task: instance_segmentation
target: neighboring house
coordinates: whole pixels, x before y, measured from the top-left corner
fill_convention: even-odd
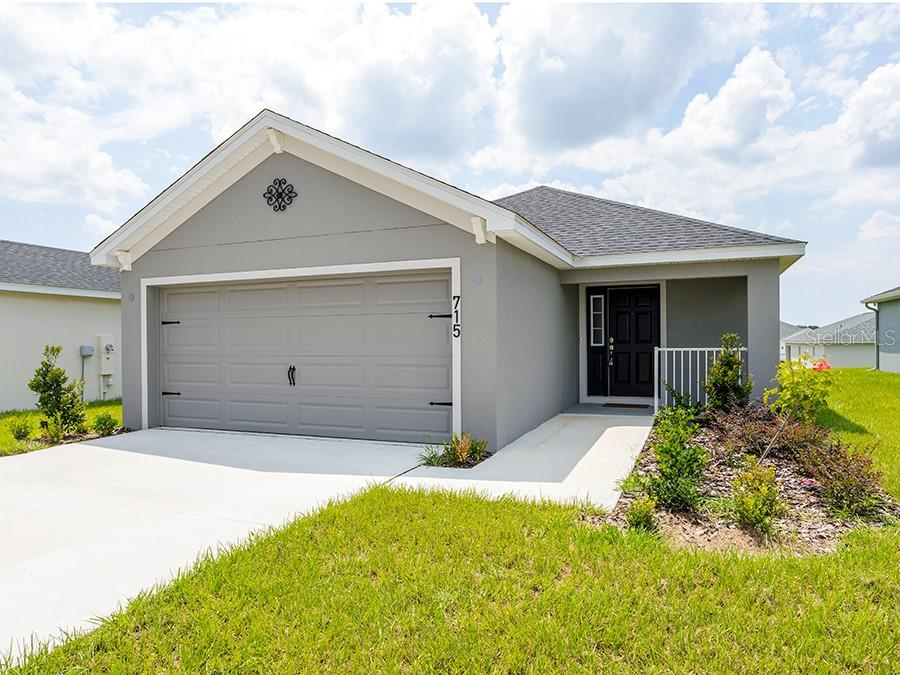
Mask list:
[[[64,347],[58,363],[75,379],[84,378],[85,400],[119,397],[121,392],[120,344],[121,322],[118,271],[91,266],[89,253],[0,240],[0,395],[0,410],[35,407],[36,395],[28,389],[27,384],[42,358],[43,346],[50,344]],[[82,345],[93,349],[93,355],[81,358]],[[113,351],[106,352],[105,344],[111,344]]]
[[[784,339],[800,330],[800,326],[794,325],[784,321],[780,321],[780,327],[779,331],[780,337],[780,349],[779,347],[780,360],[785,360],[786,354]]]
[[[786,360],[796,359],[802,354],[807,354],[814,358],[825,358],[833,367],[875,367],[875,316],[873,312],[866,312],[830,324],[814,328],[810,327],[803,328],[783,339]]]
[[[491,202],[269,111],[262,111],[91,251],[93,263],[122,270],[125,424],[135,428],[163,425],[419,442],[467,429],[499,448],[576,403],[654,402],[655,348],[715,347],[724,332],[738,332],[749,347],[747,359],[758,393],[770,380],[778,362],[779,275],[805,253],[805,243],[541,186]],[[672,353],[685,367],[661,379],[698,390],[699,352]]]
[[[866,298],[862,302],[868,307],[875,310],[877,335],[876,368],[888,372],[900,373],[900,345],[898,341],[900,337],[900,286]]]

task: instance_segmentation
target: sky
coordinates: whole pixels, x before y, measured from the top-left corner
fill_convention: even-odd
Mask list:
[[[413,5],[326,3],[295,5],[2,5],[0,14],[0,238],[88,250],[261,109],[271,109],[490,199],[545,184],[810,242],[805,256],[782,276],[782,319],[794,323],[824,324],[863,311],[860,298],[900,285],[900,5],[484,5],[425,2]]]

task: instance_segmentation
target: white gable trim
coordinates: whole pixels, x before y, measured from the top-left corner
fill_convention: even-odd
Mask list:
[[[499,235],[515,243],[523,238],[539,243],[534,253],[549,263],[564,269],[571,264],[572,255],[518,215],[490,202],[270,111],[262,112],[214,150],[95,248],[91,253],[92,264],[119,267],[118,253],[128,252],[133,263],[199,210],[272,154],[287,152],[451,224],[491,242]],[[482,228],[472,218],[481,218],[486,225]]]

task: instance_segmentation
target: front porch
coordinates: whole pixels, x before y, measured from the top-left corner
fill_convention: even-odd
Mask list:
[[[717,358],[722,334],[737,333],[745,347],[742,351],[747,376],[753,378],[755,395],[760,395],[774,373],[778,357],[778,269],[767,270],[757,262],[740,263],[717,263],[589,270],[563,274],[565,280],[577,285],[578,343],[578,399],[571,411],[583,414],[645,414],[672,402],[670,388],[692,402],[705,402],[704,383],[710,368]]]

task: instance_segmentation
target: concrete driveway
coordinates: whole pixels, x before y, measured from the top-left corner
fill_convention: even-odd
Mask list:
[[[57,637],[62,629],[91,627],[93,617],[106,615],[140,591],[170,578],[174,571],[192,564],[200,552],[244,539],[251,530],[280,525],[333,499],[347,496],[373,482],[384,481],[416,467],[421,448],[416,445],[242,434],[153,429],[86,443],[63,446],[0,460],[0,652],[18,652],[24,640]]]

